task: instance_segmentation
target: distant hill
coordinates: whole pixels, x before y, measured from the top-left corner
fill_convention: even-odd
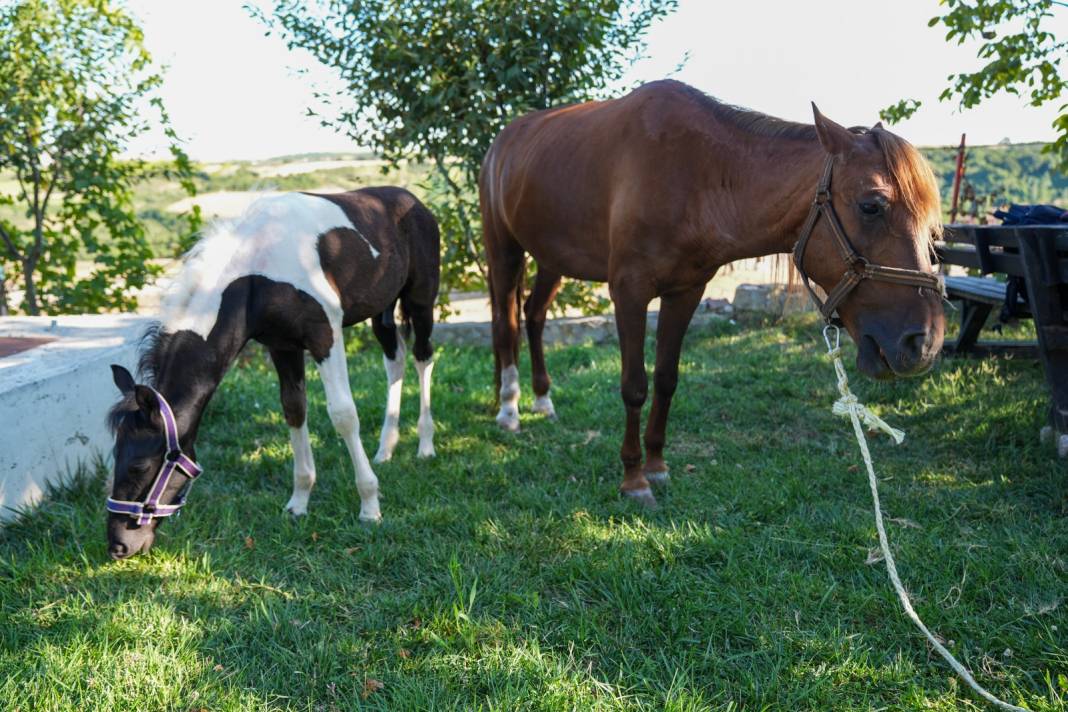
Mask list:
[[[1060,205],[1068,209],[1068,175],[1056,171],[1053,156],[1042,153],[1043,143],[1031,143],[967,147],[965,180],[971,184],[978,197],[987,199],[980,206],[989,211],[991,204],[997,205],[1011,202],[1033,204],[1042,203]],[[922,149],[940,181],[944,209],[948,215],[950,206],[957,147],[935,147]],[[974,206],[970,204],[966,208],[970,214]]]

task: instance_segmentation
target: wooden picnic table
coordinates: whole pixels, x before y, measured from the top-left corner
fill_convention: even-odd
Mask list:
[[[937,251],[944,265],[959,265],[978,272],[980,276],[946,276],[947,298],[961,301],[961,332],[957,340],[945,343],[946,354],[981,355],[1012,353],[1020,357],[1038,357],[1042,363],[1051,398],[1047,424],[1042,430],[1042,438],[1053,438],[1061,457],[1068,457],[1068,226],[986,226],[955,224],[946,226],[943,241],[937,245]],[[1034,319],[1036,342],[978,341],[978,335],[994,307],[1000,307],[1011,315]]]

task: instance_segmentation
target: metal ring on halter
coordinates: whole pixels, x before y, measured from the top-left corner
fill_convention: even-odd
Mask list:
[[[824,326],[823,333],[824,339],[829,351],[837,350],[840,346],[840,338],[841,330],[837,325],[828,323]],[[829,331],[834,334],[834,343],[832,347]]]

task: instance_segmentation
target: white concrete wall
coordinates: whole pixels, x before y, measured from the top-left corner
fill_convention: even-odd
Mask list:
[[[137,343],[150,319],[131,315],[86,315],[47,317],[0,317],[0,337],[53,337],[56,341],[0,359],[0,521],[6,520],[40,500],[50,484],[59,484],[83,462],[92,464],[97,456],[110,457],[112,442],[105,425],[105,414],[118,397],[109,365],[116,362],[135,372]]]

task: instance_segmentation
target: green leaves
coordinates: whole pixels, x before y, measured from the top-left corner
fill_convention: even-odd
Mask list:
[[[514,118],[530,111],[604,96],[644,48],[644,36],[654,21],[676,9],[677,0],[355,0],[325,0],[312,10],[301,0],[274,0],[272,13],[251,9],[271,31],[280,33],[290,47],[304,49],[335,71],[347,89],[342,94],[320,95],[323,104],[316,111],[322,120],[396,165],[403,160],[424,161],[438,168],[429,187],[431,205],[442,224],[445,256],[442,290],[484,287],[484,275],[478,260],[477,172],[494,137]],[[579,284],[562,294],[580,304],[589,300],[589,292]]]
[[[151,170],[144,161],[119,159],[131,139],[160,124],[171,143],[173,174],[191,195],[194,191],[190,161],[179,146],[161,101],[152,94],[161,81],[144,46],[141,29],[124,11],[103,0],[21,0],[0,10],[0,171],[14,176],[18,187],[11,193],[0,192],[0,204],[19,208],[0,214],[0,260],[9,261],[26,288],[22,308],[29,313],[64,311],[87,312],[136,307],[134,292],[159,272],[131,203],[131,188]],[[188,223],[191,231],[199,228],[199,214],[194,213]]]
[[[985,62],[979,71],[950,75],[949,84],[939,97],[940,101],[957,100],[962,108],[971,108],[997,93],[1004,92],[1025,97],[1031,106],[1040,106],[1058,99],[1068,92],[1068,79],[1061,71],[1061,62],[1068,54],[1068,40],[1060,40],[1045,28],[1056,10],[1064,12],[1054,0],[941,0],[946,12],[929,20],[929,28],[942,23],[947,29],[946,41],[960,44],[973,39],[985,40],[977,52],[977,57]],[[1068,170],[1068,104],[1059,107],[1060,115],[1052,125],[1059,135],[1047,150],[1058,157],[1062,170]],[[919,106],[919,102],[906,100],[885,109],[879,114],[885,121],[894,122],[911,116]]]

